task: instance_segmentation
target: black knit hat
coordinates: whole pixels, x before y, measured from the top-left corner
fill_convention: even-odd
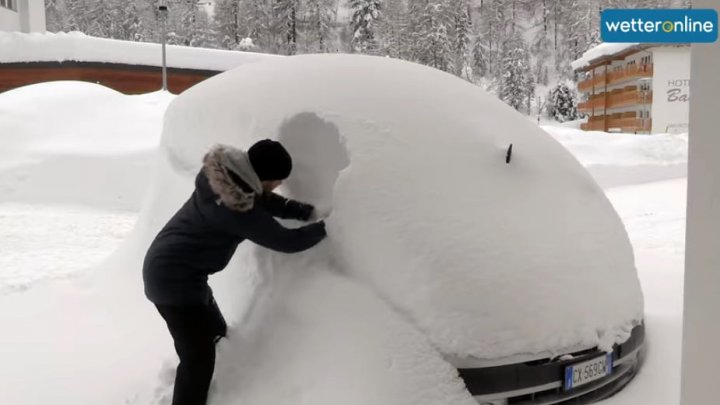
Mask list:
[[[288,152],[279,142],[267,139],[258,142],[251,146],[248,152],[249,159],[252,166],[261,181],[283,180],[289,177],[292,169],[292,159]]]

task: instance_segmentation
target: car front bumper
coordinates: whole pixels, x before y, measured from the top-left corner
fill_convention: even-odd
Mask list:
[[[613,348],[613,370],[611,374],[597,381],[566,391],[563,386],[566,366],[592,359],[604,353],[595,349],[571,353],[561,359],[572,357],[568,360],[546,358],[520,363],[490,367],[474,368],[458,368],[459,372],[471,394],[476,398],[481,405],[540,405],[563,404],[588,404],[609,397],[623,388],[635,375],[641,364],[645,338],[645,327],[642,323],[633,329],[629,339]]]

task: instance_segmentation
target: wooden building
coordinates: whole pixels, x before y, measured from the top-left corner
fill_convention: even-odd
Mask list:
[[[585,130],[633,133],[657,133],[686,131],[689,117],[688,106],[689,95],[690,49],[687,45],[676,46],[645,44],[602,44],[588,51],[584,57],[574,62],[573,67],[580,78],[577,87],[582,99],[578,106],[579,111],[588,115],[588,121],[581,126]]]
[[[0,31],[0,92],[31,84],[61,80],[75,80],[96,83],[127,94],[136,94],[157,91],[162,88],[162,49],[161,44],[124,41],[92,37],[79,32],[63,33],[27,33]],[[177,94],[212,76],[245,64],[258,62],[278,56],[247,52],[220,50],[167,45],[168,87],[170,91]]]
[[[27,85],[50,81],[65,80],[75,80],[96,83],[116,90],[126,94],[141,94],[160,90],[162,86],[162,75],[161,68],[156,66],[132,65],[128,64],[72,61],[62,62],[35,62],[13,63],[0,63],[0,92]],[[190,87],[222,71],[173,68],[168,68],[168,88],[170,92],[178,94]]]

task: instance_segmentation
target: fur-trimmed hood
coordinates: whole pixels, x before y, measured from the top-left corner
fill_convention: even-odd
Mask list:
[[[246,212],[253,209],[256,197],[263,194],[262,184],[254,170],[245,151],[226,145],[215,145],[205,156],[203,160],[203,171],[208,180],[209,185],[213,193],[218,197],[217,204],[221,203],[233,210],[241,212]],[[233,175],[239,177],[247,186],[246,190],[231,179]]]

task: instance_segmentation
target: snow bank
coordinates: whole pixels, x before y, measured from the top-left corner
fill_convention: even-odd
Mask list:
[[[545,126],[541,128],[549,133],[564,146],[585,166],[600,165],[609,165],[623,167],[642,165],[670,165],[687,163],[688,157],[688,134],[660,134],[648,135],[614,134],[553,126]]]
[[[0,247],[3,253],[0,257],[0,295],[11,292],[16,292],[28,289],[37,282],[74,276],[89,268],[93,268],[107,258],[131,231],[136,219],[135,213],[62,206],[8,203],[0,205],[0,215],[2,226],[0,230]]]
[[[584,165],[603,188],[681,178],[687,176],[688,148],[688,134],[662,134],[646,135],[614,134],[553,126],[543,126],[543,128],[565,147]]]
[[[162,116],[173,95],[161,92],[135,96],[128,96],[99,85],[82,82],[59,81],[27,86],[0,94],[0,202],[14,202],[86,204],[102,207],[138,210],[149,180],[146,175],[158,146],[162,127]]]
[[[258,405],[295,404],[299,403],[356,405],[379,404],[476,405],[452,366],[448,364],[423,335],[365,286],[335,272],[335,265],[329,259],[331,245],[324,244],[315,250],[289,260],[285,257],[253,248],[250,256],[256,258],[255,266],[270,271],[252,312],[219,348],[217,374],[209,403],[219,405],[244,403]]]
[[[328,224],[337,269],[365,283],[427,337],[444,354],[493,360],[522,353],[544,353],[578,345],[608,347],[627,338],[631,326],[642,318],[643,304],[631,248],[621,221],[595,182],[566,150],[535,125],[477,87],[436,70],[396,60],[348,55],[309,55],[247,65],[202,83],[175,99],[168,110],[163,134],[160,173],[141,220],[140,240],[148,241],[187,197],[204,153],[213,143],[222,142],[244,147],[263,137],[274,137],[287,144],[297,164],[285,191],[290,195],[334,210]],[[309,326],[312,314],[303,312],[293,322],[298,331]],[[506,150],[512,142],[515,151],[512,164],[505,164]],[[222,282],[220,294],[231,295],[232,286]],[[293,262],[294,257],[279,255],[277,260]],[[302,309],[301,302],[290,301],[289,306]]]
[[[640,44],[638,43],[602,43],[588,50],[578,59],[570,63],[573,70],[577,70],[589,65],[593,61],[601,57],[613,55]]]
[[[124,41],[92,37],[79,32],[61,33],[37,33],[27,34],[11,32],[0,32],[0,63],[41,62],[52,62],[73,61],[115,63],[151,66],[162,66],[161,44]],[[276,57],[272,55],[253,53],[196,48],[172,45],[167,47],[167,66],[175,68],[179,68],[224,71],[248,63]]]

